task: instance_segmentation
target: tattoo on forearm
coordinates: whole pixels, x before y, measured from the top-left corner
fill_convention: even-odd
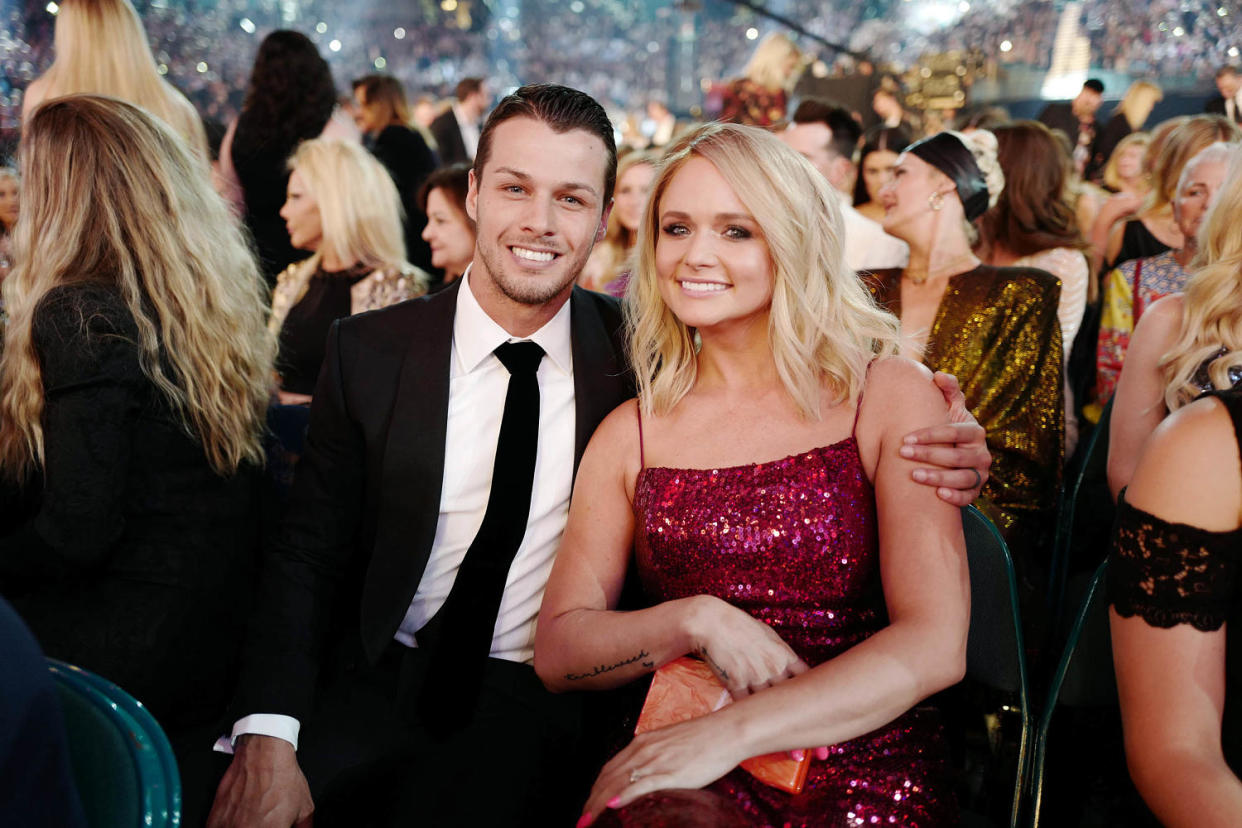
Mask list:
[[[565,675],[566,680],[573,681],[595,677],[634,663],[640,663],[644,667],[649,669],[654,667],[654,662],[647,660],[650,655],[647,651],[641,649],[638,654],[611,665],[595,665],[591,671],[583,674],[569,673]]]
[[[707,662],[712,669],[726,682],[730,679],[726,670],[711,658],[706,647],[700,647],[695,651],[703,660]]]

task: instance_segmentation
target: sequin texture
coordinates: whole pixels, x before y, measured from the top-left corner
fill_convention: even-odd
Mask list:
[[[708,593],[722,599],[770,625],[810,665],[822,664],[888,625],[880,579],[874,493],[862,467],[854,438],[772,462],[710,470],[643,468],[635,487],[637,566],[650,599],[661,601]],[[737,769],[712,786],[712,790],[732,801],[757,826],[927,826],[956,824],[956,809],[946,774],[938,717],[931,708],[917,708],[870,734],[833,746],[828,761],[814,761],[804,791],[796,797],[757,782]]]

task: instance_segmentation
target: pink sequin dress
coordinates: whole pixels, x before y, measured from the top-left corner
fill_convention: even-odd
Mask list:
[[[649,598],[661,602],[705,593],[717,596],[770,625],[809,665],[816,666],[851,648],[888,624],[880,576],[874,492],[862,466],[856,439],[852,438],[773,462],[707,470],[643,467],[635,484],[637,565]],[[797,797],[758,782],[737,768],[708,789],[732,801],[753,826],[936,826],[957,824],[957,813],[938,716],[935,710],[920,706],[869,734],[832,746],[828,761],[813,760],[804,791]]]

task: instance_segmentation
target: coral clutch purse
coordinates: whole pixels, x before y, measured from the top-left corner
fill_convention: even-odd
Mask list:
[[[707,665],[700,660],[684,656],[661,667],[655,673],[635,729],[635,735],[698,717],[719,710],[733,701],[730,694]],[[761,782],[793,794],[802,792],[809,767],[811,754],[808,750],[802,760],[795,760],[783,752],[754,757],[743,761],[740,766]]]

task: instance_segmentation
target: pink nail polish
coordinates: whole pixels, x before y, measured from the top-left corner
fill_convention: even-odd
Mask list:
[[[605,806],[611,809],[615,809],[619,807],[621,802],[621,797],[618,795],[609,800]]]
[[[805,751],[798,749],[790,751],[791,758],[795,761],[802,761],[805,755]]]
[[[593,822],[593,815],[588,812],[584,812],[576,824],[575,828],[585,828]]]
[[[818,759],[823,760],[827,760],[829,757],[829,752],[827,747],[820,747],[816,749],[816,755]]]

